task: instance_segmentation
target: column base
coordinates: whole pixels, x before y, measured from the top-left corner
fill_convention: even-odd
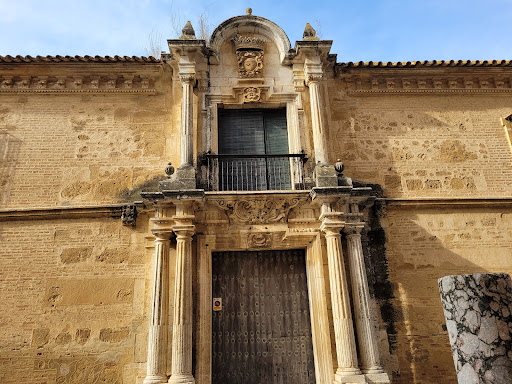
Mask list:
[[[379,372],[381,373],[364,373],[365,378],[367,383],[376,384],[390,384],[391,382],[387,373],[383,372]]]
[[[354,369],[353,372],[348,371],[346,370],[342,371],[338,371],[335,373],[334,382],[336,384],[357,384],[361,383],[366,384],[367,382],[365,375],[361,374],[361,373],[358,369]]]
[[[146,376],[146,377],[143,382],[143,384],[162,384],[167,383],[167,376],[165,375],[149,375],[151,376]]]
[[[169,384],[193,384],[195,383],[195,379],[192,375],[174,374],[173,376],[172,374],[168,381]]]

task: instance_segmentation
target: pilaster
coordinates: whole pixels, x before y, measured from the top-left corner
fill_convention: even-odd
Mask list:
[[[161,182],[159,187],[161,191],[166,190],[190,190],[196,188],[196,178],[194,164],[194,122],[193,118],[194,114],[193,99],[194,89],[197,77],[201,77],[205,72],[207,63],[204,53],[205,49],[205,40],[195,39],[195,33],[189,21],[183,29],[183,35],[178,39],[168,40],[168,44],[170,53],[168,62],[179,79],[182,85],[181,123],[180,146],[180,162],[179,166],[169,180]],[[201,88],[204,88],[203,80]]]
[[[184,68],[180,67],[179,77],[182,84],[183,91],[182,98],[181,140],[181,144],[180,167],[193,166],[193,86],[195,79],[195,63],[188,63],[191,65]]]
[[[306,58],[304,69],[306,84],[309,89],[311,112],[311,120],[313,135],[314,148],[316,163],[324,164],[328,164],[328,158],[326,141],[326,137],[322,113],[323,107],[319,89],[321,80],[323,75],[322,64],[319,57],[316,57],[312,59]]]

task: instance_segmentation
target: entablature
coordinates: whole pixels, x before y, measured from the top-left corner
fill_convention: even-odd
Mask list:
[[[507,93],[512,92],[512,73],[508,67],[434,67],[430,66],[414,67],[380,67],[374,66],[346,67],[342,64],[338,64],[336,68],[336,78],[340,80],[344,89],[349,93],[356,94],[405,93]]]

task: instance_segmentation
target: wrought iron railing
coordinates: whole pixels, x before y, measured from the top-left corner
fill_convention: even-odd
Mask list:
[[[204,183],[204,189],[211,191],[247,191],[270,190],[300,190],[305,189],[304,176],[304,164],[307,159],[305,154],[253,155],[228,155],[206,154],[202,157],[202,162],[206,169],[206,173]]]

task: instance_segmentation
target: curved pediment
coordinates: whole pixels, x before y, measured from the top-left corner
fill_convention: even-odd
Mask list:
[[[262,17],[250,15],[231,17],[219,25],[212,34],[210,39],[209,46],[218,54],[225,43],[229,42],[231,45],[231,40],[237,35],[249,35],[255,37],[261,37],[262,39],[272,41],[276,46],[279,52],[281,63],[285,60],[287,54],[291,47],[288,37],[282,28],[273,22]]]

